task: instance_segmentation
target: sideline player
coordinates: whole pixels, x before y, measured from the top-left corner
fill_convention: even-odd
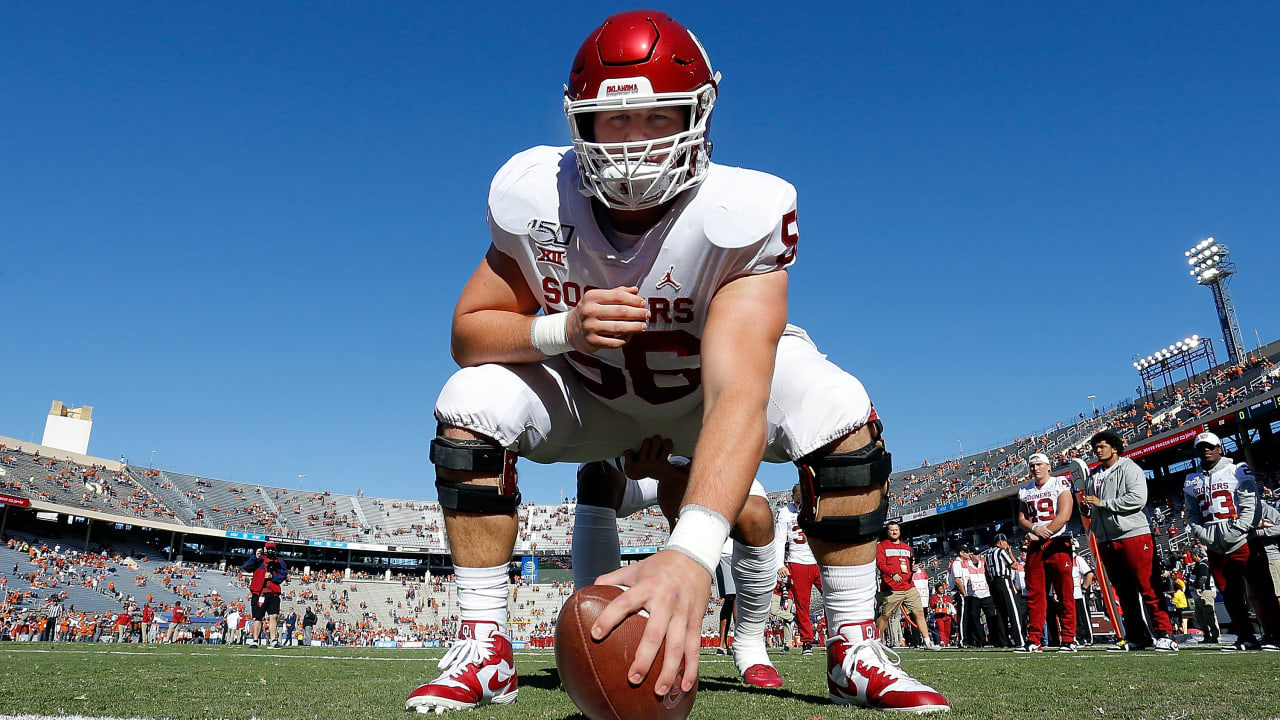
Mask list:
[[[1060,631],[1060,651],[1076,652],[1076,613],[1070,540],[1066,527],[1074,510],[1073,489],[1069,476],[1051,476],[1049,457],[1042,453],[1035,453],[1028,460],[1033,482],[1019,489],[1019,526],[1027,535],[1027,557],[1025,565],[1025,579],[1028,592],[1029,625],[1026,645],[1014,651],[1033,653],[1042,652],[1050,586],[1060,601],[1053,604],[1058,616],[1054,620]]]
[[[796,618],[801,644],[801,655],[808,656],[813,655],[814,627],[811,613],[812,593],[815,588],[821,593],[821,576],[818,565],[800,522],[800,509],[802,502],[801,486],[797,483],[792,490],[792,501],[779,508],[776,514],[774,531],[775,543],[779,544],[778,554],[784,561],[778,572],[792,592],[796,610]]]
[[[406,706],[424,712],[515,701],[518,691],[506,623],[506,572],[517,534],[516,456],[539,462],[588,462],[614,458],[656,433],[673,440],[673,453],[694,458],[678,524],[663,551],[598,580],[629,587],[598,618],[592,634],[602,638],[634,611],[648,610],[648,626],[625,677],[636,683],[653,671],[657,695],[688,693],[696,683],[700,629],[715,565],[761,460],[798,463],[805,496],[802,523],[823,569],[824,600],[832,637],[827,647],[829,697],[837,703],[919,711],[948,710],[945,698],[902,672],[876,638],[874,623],[874,541],[884,522],[891,464],[871,402],[860,382],[825,359],[802,331],[786,326],[788,273],[798,246],[795,189],[773,175],[712,164],[707,130],[720,82],[703,48],[688,30],[661,12],[631,11],[611,16],[589,35],[574,58],[563,102],[574,147],[537,147],[513,156],[491,183],[488,206],[491,246],[461,294],[452,323],[451,350],[461,369],[444,385],[435,407],[439,428],[430,450],[457,578],[461,636],[441,662],[442,675],[412,692]]]
[[[1092,517],[1090,531],[1095,537],[1103,566],[1121,606],[1124,628],[1124,642],[1107,649],[1113,652],[1129,652],[1150,648],[1160,652],[1177,652],[1179,648],[1172,635],[1172,626],[1162,601],[1154,589],[1158,581],[1159,568],[1154,556],[1154,543],[1149,522],[1144,512],[1148,495],[1145,472],[1133,461],[1122,456],[1124,440],[1112,430],[1102,430],[1090,438],[1090,446],[1100,462],[1091,472],[1085,483],[1080,509],[1083,514]]]
[[[671,442],[660,437],[646,438],[637,451],[628,451],[621,459],[580,464],[577,476],[578,501],[573,532],[572,556],[575,588],[583,588],[595,583],[596,577],[619,568],[620,556],[616,519],[658,503],[673,529],[677,524],[680,502],[688,482],[688,459],[670,455]],[[726,641],[729,615],[722,613],[720,634],[722,642],[719,650],[731,655],[745,684],[765,688],[780,688],[784,682],[769,659],[764,635],[776,579],[775,543],[768,496],[758,480],[753,480],[747,501],[734,524],[717,570],[717,580],[726,590],[725,608],[732,616],[734,641],[731,647]],[[584,497],[593,502],[584,505]]]
[[[1222,647],[1227,651],[1263,649],[1273,651],[1280,650],[1280,607],[1271,580],[1265,549],[1250,533],[1260,503],[1256,484],[1246,464],[1235,464],[1230,457],[1225,456],[1218,435],[1204,431],[1195,437],[1194,446],[1200,459],[1200,469],[1188,474],[1184,482],[1184,514],[1190,534],[1206,546],[1210,571],[1223,597],[1237,639],[1234,644]],[[1264,633],[1260,642],[1254,633],[1245,590],[1246,582],[1253,593],[1258,618]]]

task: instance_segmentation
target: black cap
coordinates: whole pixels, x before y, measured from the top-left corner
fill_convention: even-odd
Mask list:
[[[1008,541],[1008,536],[1002,533],[1000,533],[995,535],[993,542],[995,543],[1006,542]]]

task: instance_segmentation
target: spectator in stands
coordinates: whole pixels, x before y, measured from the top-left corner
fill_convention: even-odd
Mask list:
[[[276,648],[280,647],[278,622],[281,586],[287,580],[288,568],[284,560],[279,558],[275,541],[267,541],[262,549],[242,565],[245,571],[252,573],[249,589],[253,624],[249,640],[249,646],[258,647],[264,619],[272,647]]]
[[[801,485],[795,484],[792,490],[792,502],[780,508],[775,517],[775,543],[783,543],[777,556],[784,559],[784,565],[778,572],[781,577],[788,581],[795,604],[796,617],[802,649],[802,655],[809,656],[813,654],[814,632],[810,608],[812,592],[815,588],[821,593],[821,578],[818,565],[804,532],[799,525],[798,514],[801,501]]]
[[[1159,584],[1159,567],[1154,558],[1155,546],[1148,519],[1143,511],[1147,503],[1148,491],[1145,473],[1135,462],[1122,456],[1124,441],[1113,431],[1105,430],[1095,434],[1089,442],[1099,462],[1086,481],[1081,506],[1082,513],[1092,518],[1091,530],[1097,541],[1101,561],[1119,598],[1125,620],[1125,639],[1109,650],[1120,652],[1151,648],[1160,651],[1177,651],[1179,647],[1172,637],[1172,624],[1155,587]]]
[[[914,558],[910,545],[901,539],[901,525],[896,522],[890,522],[887,527],[887,538],[878,542],[876,550],[876,566],[880,577],[879,612],[876,622],[877,629],[883,638],[894,612],[901,608],[915,620],[917,628],[923,629],[922,639],[928,649],[938,649],[927,633],[927,624],[923,612],[923,602],[912,581]]]

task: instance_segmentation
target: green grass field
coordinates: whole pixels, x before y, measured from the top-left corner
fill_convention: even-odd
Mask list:
[[[313,718],[338,720],[410,718],[403,710],[404,696],[419,683],[433,676],[441,650],[389,650],[322,648],[262,650],[215,646],[126,646],[5,642],[0,648],[0,714],[69,715],[157,718]],[[903,666],[916,677],[942,691],[952,703],[951,718],[1280,718],[1280,653],[1227,654],[1212,650],[1185,649],[1175,656],[1152,653],[1112,654],[1093,649],[1074,654],[1016,655],[1008,652],[961,650],[903,652]],[[703,653],[699,695],[693,717],[726,720],[872,717],[871,713],[827,704],[823,653],[804,659],[795,652],[775,655],[775,663],[787,684],[782,690],[766,691],[742,687],[728,658]],[[560,689],[551,651],[522,651],[516,655],[522,690],[517,705],[465,713],[466,718],[520,720],[580,718]]]

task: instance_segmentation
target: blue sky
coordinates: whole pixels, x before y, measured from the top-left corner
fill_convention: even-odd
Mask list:
[[[435,497],[427,450],[435,394],[453,369],[447,348],[452,303],[488,244],[483,208],[490,176],[509,155],[535,144],[567,144],[560,90],[579,42],[606,14],[630,6],[541,3],[134,4],[7,2],[0,15],[0,297],[4,306],[0,434],[38,441],[51,400],[96,407],[91,453],[180,470],[241,481],[314,488],[412,498]],[[1276,5],[1066,3],[842,3],[807,11],[774,4],[710,3],[668,8],[700,37],[724,80],[713,126],[717,162],[774,172],[798,187],[801,242],[791,286],[791,314],[834,360],[863,379],[878,406],[899,468],[1012,438],[1090,408],[1131,396],[1139,381],[1130,361],[1192,333],[1219,337],[1210,292],[1191,281],[1181,252],[1209,234],[1228,244],[1241,269],[1232,286],[1248,345],[1280,337],[1272,284],[1279,258],[1280,46]],[[525,498],[548,502],[573,491],[572,467],[522,464]],[[791,484],[794,469],[777,465],[760,471],[771,490]]]

